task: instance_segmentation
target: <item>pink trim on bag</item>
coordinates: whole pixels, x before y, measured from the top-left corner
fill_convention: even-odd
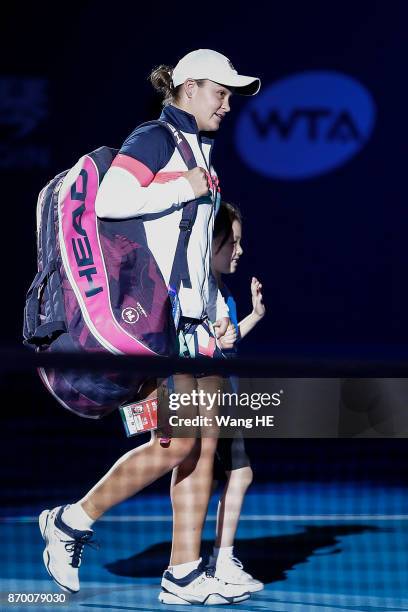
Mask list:
[[[139,182],[142,187],[144,187],[150,184],[153,178],[153,174],[148,167],[141,162],[135,159],[130,156],[122,154],[118,154],[112,162],[111,167],[118,167],[126,170],[132,174]]]
[[[81,172],[65,197],[60,203],[60,222],[62,226],[62,232],[69,269],[67,273],[70,282],[75,284],[74,289],[86,324],[90,331],[102,345],[105,342],[109,344],[112,351],[126,354],[133,353],[145,355],[157,354],[122,329],[115,320],[111,309],[109,287],[101,248],[98,234],[97,217],[95,211],[95,202],[99,181],[98,172],[93,162],[89,157],[85,155]],[[67,265],[65,257],[63,265]]]

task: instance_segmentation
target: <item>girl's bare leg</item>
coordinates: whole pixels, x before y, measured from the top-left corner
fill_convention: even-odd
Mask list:
[[[227,472],[227,482],[225,486],[223,494],[218,504],[215,547],[219,548],[233,546],[238,525],[244,498],[247,490],[252,481],[253,477],[251,466],[248,466]]]

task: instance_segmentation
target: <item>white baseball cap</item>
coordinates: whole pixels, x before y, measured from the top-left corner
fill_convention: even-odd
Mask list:
[[[237,94],[246,95],[255,95],[259,91],[261,84],[260,79],[256,77],[239,75],[228,58],[221,54],[213,50],[207,49],[201,49],[190,52],[181,59],[173,70],[172,77],[174,88],[183,83],[188,79],[208,79],[215,82],[235,89]]]

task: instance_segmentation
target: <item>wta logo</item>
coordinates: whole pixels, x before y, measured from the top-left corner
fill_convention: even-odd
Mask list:
[[[323,174],[345,163],[354,156],[366,145],[374,128],[376,116],[375,104],[370,93],[358,82],[349,76],[334,72],[317,71],[304,73],[285,78],[271,85],[249,103],[239,118],[236,128],[236,144],[239,155],[250,168],[264,176],[286,180],[299,180]]]

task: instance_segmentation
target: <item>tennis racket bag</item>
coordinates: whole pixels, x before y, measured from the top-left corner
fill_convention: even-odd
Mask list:
[[[74,353],[106,352],[120,355],[131,354],[146,356],[173,356],[179,354],[173,312],[176,305],[170,301],[169,294],[175,299],[174,291],[167,287],[155,260],[147,245],[143,222],[140,218],[117,221],[99,219],[95,212],[96,195],[101,182],[117,153],[115,149],[103,147],[83,156],[73,168],[58,175],[43,188],[39,195],[37,205],[37,236],[38,270],[27,294],[24,316],[24,343],[40,351]],[[83,417],[99,418],[107,414],[124,402],[134,400],[139,388],[147,376],[138,373],[92,372],[40,368],[39,374],[46,387],[64,407]],[[189,169],[196,165],[193,154],[186,140],[173,126],[161,121],[152,123],[159,123],[173,135],[176,145]],[[185,212],[188,217],[195,208],[191,204]]]

